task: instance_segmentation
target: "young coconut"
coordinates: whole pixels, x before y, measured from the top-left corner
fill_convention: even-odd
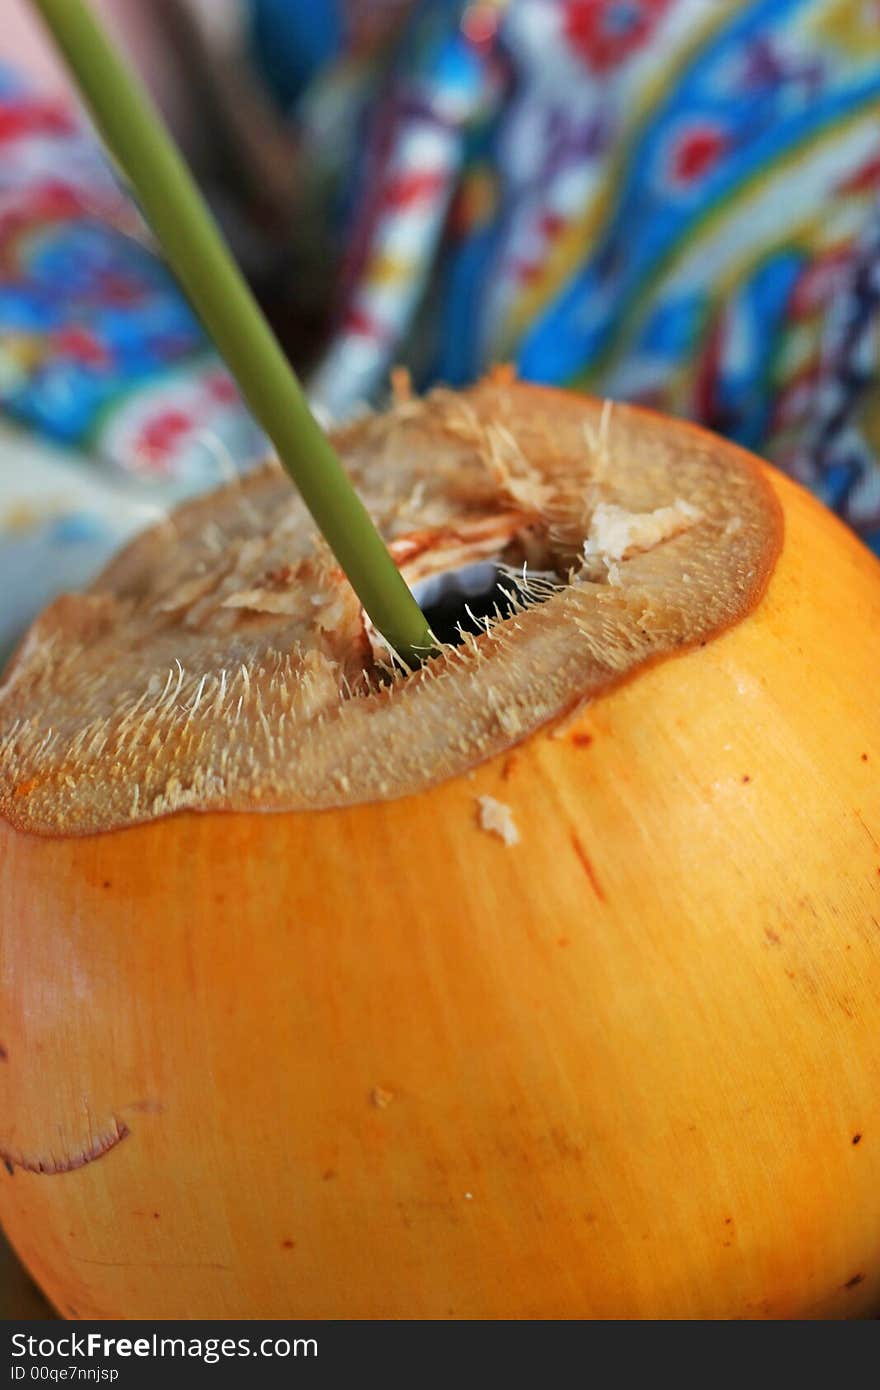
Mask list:
[[[403,571],[414,585],[483,562],[508,575],[512,610],[410,674],[396,669],[276,466],[184,508],[122,553],[86,595],[58,600],[26,637],[2,690],[0,910],[5,985],[0,1016],[0,1214],[22,1256],[60,1310],[71,1317],[346,1318],[830,1317],[862,1314],[880,1299],[880,805],[876,633],[880,624],[880,567],[810,496],[731,445],[681,423],[494,378],[469,392],[409,400],[340,432],[334,441]]]

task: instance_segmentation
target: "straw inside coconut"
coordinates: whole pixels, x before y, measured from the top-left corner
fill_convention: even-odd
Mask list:
[[[129,182],[168,260],[235,378],[253,413],[270,438],[316,522],[377,629],[410,666],[415,664],[436,646],[426,620],[399,573],[333,449],[313,417],[292,368],[231,255],[186,166],[139,79],[121,58],[84,0],[33,0],[69,67],[109,149]]]

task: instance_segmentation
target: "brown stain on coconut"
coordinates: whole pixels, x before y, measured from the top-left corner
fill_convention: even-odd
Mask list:
[[[590,859],[576,832],[571,831],[570,838],[572,846],[596,896],[600,902],[606,902],[606,896]]]

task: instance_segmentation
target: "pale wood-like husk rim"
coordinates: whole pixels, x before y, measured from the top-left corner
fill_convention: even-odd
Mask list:
[[[0,694],[0,814],[21,829],[47,834],[100,832],[184,810],[313,810],[415,794],[498,754],[657,659],[704,642],[747,616],[763,592],[781,546],[781,511],[760,464],[741,450],[689,425],[620,405],[603,415],[600,402],[495,378],[461,394],[440,391],[339,431],[335,440],[360,492],[405,570],[432,557],[438,566],[491,550],[492,533],[553,555],[558,567],[575,560],[600,502],[638,514],[683,502],[700,518],[676,535],[613,566],[587,569],[546,600],[495,623],[486,636],[433,657],[417,675],[378,680],[362,611],[315,537],[305,509],[275,464],[186,507],[127,547],[84,596],[64,596],[43,613],[23,642]]]

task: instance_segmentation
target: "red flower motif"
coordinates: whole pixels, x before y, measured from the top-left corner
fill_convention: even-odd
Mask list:
[[[691,183],[706,174],[725,151],[728,143],[726,134],[716,127],[706,126],[690,130],[679,140],[673,152],[671,172],[673,180],[679,183]]]
[[[101,273],[99,279],[99,293],[102,300],[105,304],[123,307],[131,306],[142,302],[145,293],[143,287],[135,280],[120,272],[109,270]]]
[[[141,465],[159,471],[167,471],[168,462],[186,434],[193,429],[195,423],[187,412],[171,407],[146,422],[134,443],[134,453]]]
[[[481,3],[477,2],[468,6],[461,21],[461,31],[468,42],[478,49],[486,46],[494,40],[497,34],[500,22],[500,11],[493,5]]]
[[[112,366],[112,359],[100,340],[87,328],[72,325],[57,331],[51,337],[52,348],[61,355],[80,363],[84,366],[100,370]]]
[[[567,224],[566,220],[561,214],[548,210],[542,215],[540,224],[542,233],[547,239],[552,240],[558,237],[564,230]]]
[[[846,271],[851,262],[852,246],[846,245],[831,248],[808,263],[800,273],[793,287],[787,312],[793,322],[808,320],[825,312],[836,294],[842,289]]]
[[[207,394],[210,399],[219,404],[230,404],[239,401],[238,389],[232,379],[225,371],[221,371],[208,377],[205,382]]]
[[[353,304],[346,313],[343,324],[343,330],[350,335],[374,340],[376,342],[383,342],[386,335],[378,322],[364,310]]]
[[[671,0],[567,0],[564,25],[565,34],[571,46],[594,72],[603,72],[618,63],[643,44],[670,5]]]
[[[880,154],[870,157],[860,166],[846,177],[838,186],[837,193],[857,193],[869,191],[880,183]],[[878,23],[880,23],[880,5],[878,5]]]
[[[402,173],[392,180],[383,188],[381,198],[383,207],[390,209],[407,209],[420,203],[429,203],[443,189],[447,181],[445,174],[440,171],[427,169],[409,171]]]
[[[76,128],[71,115],[58,100],[27,98],[12,103],[0,105],[0,143],[24,137],[40,135],[54,136],[71,134]]]

